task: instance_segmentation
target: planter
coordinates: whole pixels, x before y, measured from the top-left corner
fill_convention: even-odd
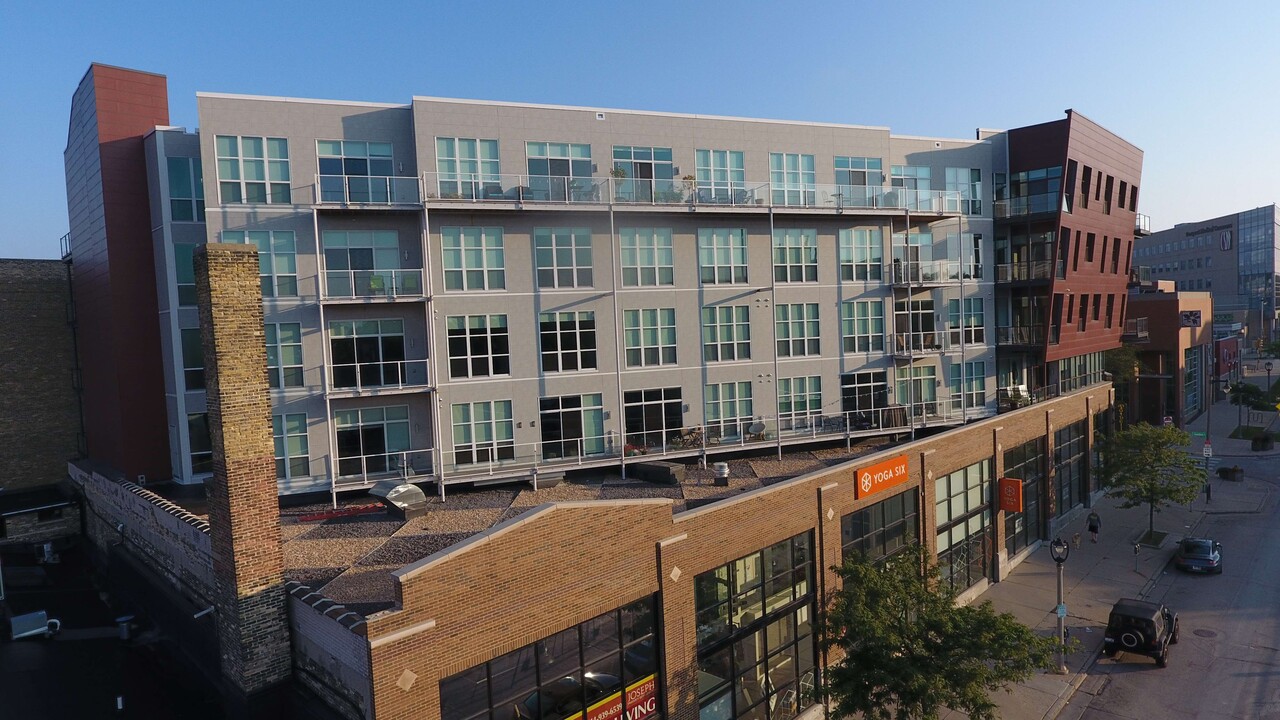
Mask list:
[[[1272,436],[1268,435],[1259,435],[1261,436],[1254,437],[1251,442],[1251,451],[1266,451],[1274,449],[1274,440]]]
[[[1220,478],[1227,481],[1240,482],[1244,481],[1244,473],[1243,468],[1236,466],[1231,467],[1222,467],[1218,468],[1217,473]]]

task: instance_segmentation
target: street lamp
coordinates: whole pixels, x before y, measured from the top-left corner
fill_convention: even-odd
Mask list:
[[[1066,638],[1066,609],[1064,601],[1064,565],[1070,553],[1070,545],[1059,536],[1052,541],[1050,545],[1051,556],[1057,565],[1057,594],[1058,602],[1056,613],[1058,618],[1059,660],[1058,672],[1065,675],[1068,671],[1065,660]]]

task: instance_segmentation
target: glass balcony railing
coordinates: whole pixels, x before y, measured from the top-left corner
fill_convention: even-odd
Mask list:
[[[1002,264],[997,265],[997,282],[1008,282],[1046,280],[1053,279],[1053,262],[1048,260]]]
[[[997,219],[1048,213],[1056,213],[1062,210],[1070,212],[1069,206],[1064,206],[1061,200],[1062,196],[1059,192],[1052,192],[1000,200],[994,203],[994,214]]]
[[[319,203],[324,204],[328,203],[366,205],[414,205],[422,203],[418,177],[359,176],[351,175],[320,175],[317,179],[319,187]]]
[[[346,363],[334,363],[329,367],[330,391],[340,391],[362,392],[380,390],[392,390],[422,387],[428,385],[429,360],[410,360]]]
[[[963,263],[959,261],[895,261],[887,263],[884,268],[888,283],[895,285],[918,285],[958,283],[963,279],[976,279],[981,277],[981,266],[970,263]]]
[[[1045,342],[1044,325],[1017,325],[1015,326],[1003,326],[997,327],[997,345],[1041,345]]]
[[[364,487],[378,481],[397,477],[413,482],[414,477],[433,475],[432,454],[431,450],[406,450],[355,456],[347,456],[339,455],[337,472],[333,483],[335,490]]]
[[[412,298],[423,297],[423,278],[421,269],[405,269],[401,270],[324,270],[323,299],[370,299],[407,297]]]
[[[1139,236],[1146,236],[1151,234],[1151,221],[1149,216],[1138,212],[1135,217],[1135,234]]]

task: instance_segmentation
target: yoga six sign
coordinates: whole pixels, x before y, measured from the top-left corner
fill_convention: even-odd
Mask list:
[[[909,480],[908,456],[903,455],[860,469],[856,471],[856,498],[861,499],[904,483]]]

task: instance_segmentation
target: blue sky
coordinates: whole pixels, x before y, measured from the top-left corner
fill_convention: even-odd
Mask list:
[[[1073,107],[1146,151],[1140,207],[1156,229],[1272,203],[1280,196],[1271,168],[1280,168],[1276,38],[1280,3],[1032,2],[665,2],[453,2],[303,3],[71,2],[52,0],[0,6],[0,133],[5,146],[0,185],[0,257],[54,257],[67,224],[63,158],[71,93],[92,61],[167,74],[172,124],[195,127],[195,91],[404,102],[414,94],[889,126],[895,133],[969,138],[976,127],[1007,128],[1057,119]]]

